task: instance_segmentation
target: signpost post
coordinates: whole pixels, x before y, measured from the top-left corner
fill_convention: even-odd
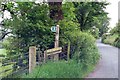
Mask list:
[[[51,31],[53,32],[57,32],[55,34],[55,39],[54,46],[55,48],[59,47],[59,25],[51,27]],[[60,54],[58,54],[54,56],[54,60],[58,61],[59,55]]]

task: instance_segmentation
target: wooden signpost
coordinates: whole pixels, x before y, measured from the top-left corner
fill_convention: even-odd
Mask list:
[[[54,32],[55,32],[55,37],[54,48],[53,49],[49,49],[45,51],[44,52],[44,62],[46,62],[48,58],[48,56],[52,56],[54,60],[54,61],[58,61],[59,57],[59,53],[63,52],[62,51],[62,47],[59,47],[59,25],[51,27],[51,31]],[[35,46],[31,46],[30,48],[29,46],[29,73],[35,68],[36,64],[36,47]],[[68,42],[68,46],[67,55],[67,60],[69,60],[70,50],[70,42]]]
[[[54,46],[55,48],[59,47],[59,25],[56,26],[56,27],[55,40]],[[58,61],[59,57],[59,54],[57,54],[54,56],[54,60]]]
[[[45,51],[44,52],[44,62],[46,62],[48,58],[48,56],[53,56],[54,59],[56,56],[56,55],[60,55],[58,54],[62,52],[62,47],[56,47],[58,48],[49,49]],[[55,58],[54,60],[56,60]]]
[[[51,27],[51,31],[54,32],[55,32],[55,39],[54,46],[55,48],[59,47],[59,25]],[[56,54],[54,57],[54,60],[58,61],[59,55],[60,54]]]

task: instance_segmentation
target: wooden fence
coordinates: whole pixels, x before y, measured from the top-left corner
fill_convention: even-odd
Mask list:
[[[28,53],[23,54],[25,55],[21,54],[17,55],[14,56],[14,55],[10,57],[6,57],[1,60],[0,63],[1,63],[0,68],[0,78],[3,77],[1,78],[6,77],[13,77],[13,75],[17,75],[15,76],[17,77],[22,73],[28,72],[28,66],[29,68],[28,64],[28,60],[29,56],[28,58]]]
[[[20,74],[27,73],[25,74],[32,72],[32,71],[35,67],[37,65],[42,65],[46,63],[46,62],[50,60],[54,61],[63,60],[61,59],[69,60],[70,54],[70,44],[67,45],[62,47],[61,47],[50,49],[44,51],[44,53],[40,52],[42,51],[36,50],[38,49],[34,46],[29,47],[29,53],[21,54],[17,55],[7,58],[7,57],[3,59],[2,58],[2,62],[1,60],[0,63],[2,63],[2,65],[0,67],[0,77],[7,78],[5,77],[9,78],[16,77],[20,77]],[[58,59],[56,59],[55,55],[58,55]]]

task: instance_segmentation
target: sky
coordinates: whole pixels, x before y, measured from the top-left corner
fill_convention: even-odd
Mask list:
[[[115,26],[118,21],[118,3],[120,0],[107,0],[107,2],[110,2],[110,6],[109,4],[106,8],[106,12],[110,13],[108,14],[108,18],[109,16],[111,18],[109,27],[114,28],[112,27],[116,27]]]
[[[118,21],[118,3],[120,0],[107,0],[105,1],[110,2],[110,6],[109,4],[106,8],[106,12],[110,13],[108,14],[108,18],[109,16],[111,18],[109,27],[114,28],[112,27],[116,27],[115,26]],[[10,18],[10,15],[7,11],[3,12],[5,13],[4,18]],[[2,20],[0,17],[0,22]]]

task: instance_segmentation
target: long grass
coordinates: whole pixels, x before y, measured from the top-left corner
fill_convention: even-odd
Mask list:
[[[33,72],[27,75],[24,74],[22,77],[23,78],[83,78],[89,74],[89,72],[91,72],[94,68],[91,64],[89,67],[85,67],[83,64],[77,63],[76,62],[72,60],[72,61],[67,62],[63,61],[55,62],[49,62],[41,66],[38,66],[32,71]]]

